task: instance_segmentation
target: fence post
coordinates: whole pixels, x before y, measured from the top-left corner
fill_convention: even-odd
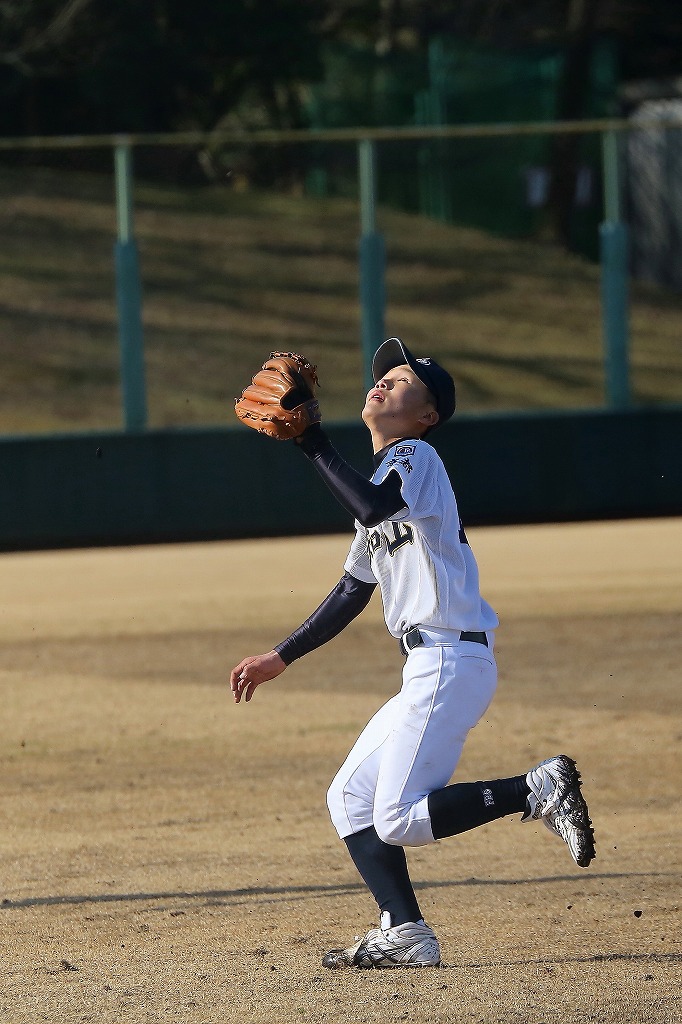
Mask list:
[[[359,248],[359,261],[363,376],[365,392],[373,386],[371,367],[373,354],[384,339],[385,305],[385,272],[386,258],[384,237],[376,230],[376,165],[374,143],[368,139],[361,139],[358,144],[358,155],[361,232]]]
[[[116,294],[117,305],[123,414],[125,430],[130,432],[144,430],[147,418],[143,335],[141,310],[142,304],[139,258],[133,230],[132,174],[131,145],[124,139],[117,141],[114,152],[117,238],[115,246]]]
[[[629,364],[629,301],[628,228],[621,220],[621,207],[618,140],[615,130],[607,130],[602,136],[604,207],[605,220],[600,226],[602,316],[605,364],[604,368],[606,401],[611,408],[626,408],[630,403]]]

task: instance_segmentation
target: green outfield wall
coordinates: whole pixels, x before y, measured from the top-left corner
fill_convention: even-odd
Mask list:
[[[277,443],[238,426],[224,429],[163,430],[140,433],[106,433],[0,439],[0,550],[201,540],[351,531],[350,519],[329,494],[303,455],[290,443]],[[682,407],[646,409],[631,412],[597,411],[456,418],[432,438],[453,480],[463,520],[469,525],[502,524],[682,514]],[[371,458],[367,432],[361,424],[333,424],[327,430],[341,453],[361,471],[370,472]]]

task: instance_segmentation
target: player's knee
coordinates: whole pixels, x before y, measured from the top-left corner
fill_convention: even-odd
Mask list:
[[[426,796],[416,800],[404,802],[396,801],[375,801],[373,812],[373,825],[380,839],[389,845],[408,847],[419,847],[431,844],[435,841],[433,836],[428,809],[428,800]]]
[[[410,827],[411,823],[408,816],[400,814],[397,809],[389,810],[375,811],[373,821],[374,827],[380,839],[388,845],[403,846],[423,845],[419,841],[415,842],[412,834],[414,830]]]

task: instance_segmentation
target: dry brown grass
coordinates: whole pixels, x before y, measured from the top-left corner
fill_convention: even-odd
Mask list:
[[[136,227],[142,265],[149,416],[151,426],[231,423],[231,402],[271,348],[302,350],[321,367],[323,415],[330,419],[356,418],[362,392],[357,267],[359,220],[357,203],[346,199],[315,200],[277,194],[213,189],[182,191],[137,184]],[[388,247],[386,332],[404,337],[416,349],[442,358],[457,378],[461,411],[599,406],[603,403],[602,338],[598,266],[540,242],[516,242],[438,223],[423,217],[381,208],[378,221]],[[0,170],[0,235],[0,353],[4,376],[0,393],[0,432],[116,428],[121,424],[113,259],[114,221],[112,180],[29,168],[21,171]],[[679,402],[682,394],[682,298],[651,287],[632,286],[632,382],[636,403]]]
[[[340,537],[0,555],[0,671],[3,731],[0,836],[2,952],[0,1012],[3,1022],[259,1022],[446,1022],[544,1024],[678,1024],[682,1016],[680,757],[682,726],[679,698],[682,595],[682,522],[658,521],[472,530],[487,595],[503,618],[497,648],[502,682],[490,712],[471,736],[457,777],[467,779],[514,773],[563,747],[579,759],[596,828],[598,857],[589,870],[575,868],[563,845],[538,828],[509,819],[409,855],[422,906],[441,939],[445,963],[439,970],[329,973],[320,968],[321,952],[371,925],[375,912],[326,816],[325,787],[367,717],[396,687],[401,660],[375,602],[341,637],[259,690],[250,706],[232,706],[225,686],[230,665],[282,638],[337,580],[348,538]]]

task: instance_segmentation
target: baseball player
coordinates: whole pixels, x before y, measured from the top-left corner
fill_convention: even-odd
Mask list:
[[[441,459],[426,438],[455,412],[455,385],[449,373],[430,357],[415,358],[399,338],[390,338],[379,347],[373,359],[374,386],[367,395],[362,417],[371,434],[375,471],[368,481],[341,458],[317,422],[295,440],[340,503],[354,517],[356,530],[340,582],[300,627],[268,653],[245,658],[230,673],[234,701],[250,700],[258,685],[281,674],[292,662],[332,639],[364,609],[377,585],[380,589],[387,628],[399,643],[405,659],[400,691],[378,710],[362,732],[328,790],[327,801],[332,822],[379,908],[379,924],[346,948],[332,949],[322,959],[326,968],[432,966],[440,963],[440,947],[434,931],[425,923],[408,872],[405,847],[425,846],[510,814],[522,814],[521,821],[540,820],[566,843],[575,863],[586,868],[595,855],[593,830],[575,762],[565,755],[554,756],[518,777],[449,785],[467,735],[484,714],[496,689],[497,671],[493,650],[497,615],[480,594],[478,567],[460,520],[455,496]]]

